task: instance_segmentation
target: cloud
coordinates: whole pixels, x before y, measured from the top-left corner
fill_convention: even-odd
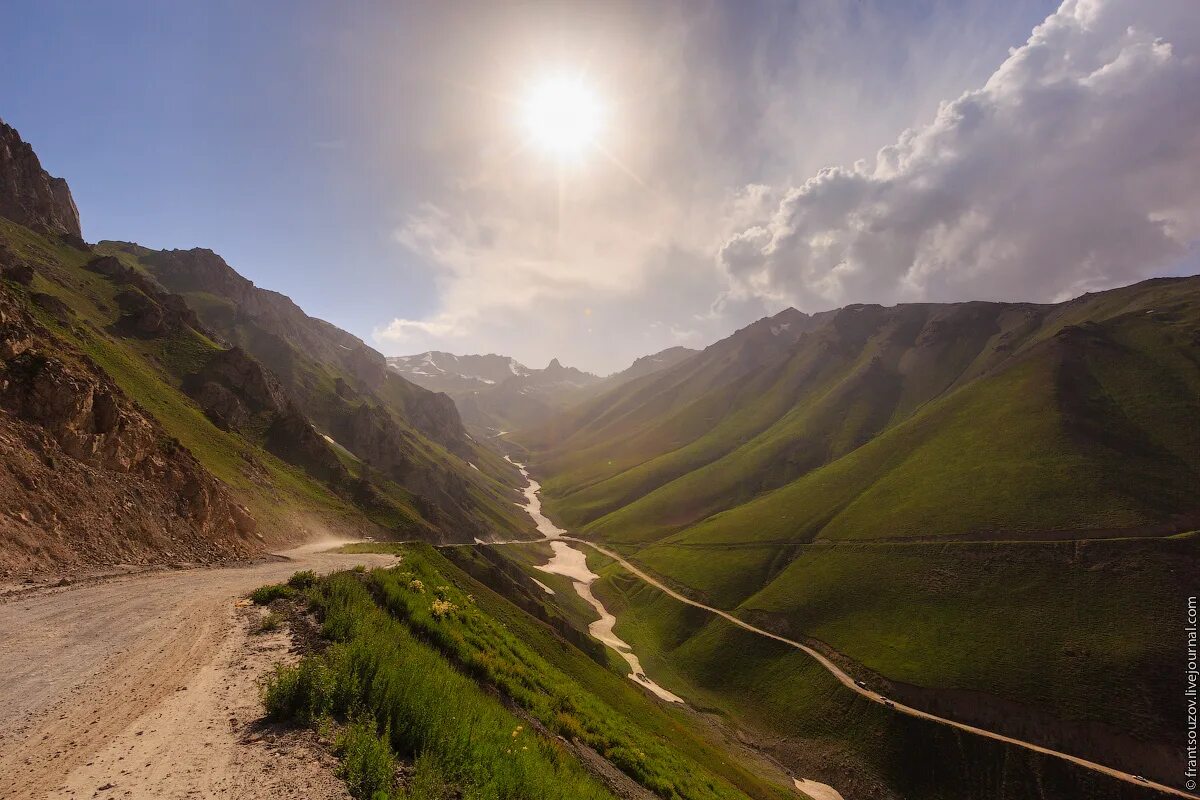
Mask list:
[[[1046,13],[1046,0],[893,2],[824,0],[786,4],[615,0],[571,8],[551,21],[536,3],[523,10],[480,1],[469,14],[434,4],[406,24],[371,26],[384,41],[354,51],[380,54],[352,85],[370,110],[380,196],[398,187],[395,265],[404,276],[394,307],[375,319],[374,339],[386,353],[441,349],[459,352],[504,352],[532,364],[552,357],[599,372],[621,369],[637,357],[679,343],[701,346],[791,302],[791,294],[761,267],[737,280],[734,291],[713,252],[738,233],[742,260],[758,261],[791,177],[811,175],[823,164],[847,163],[894,140],[896,133],[935,113],[938,102],[986,80],[1012,43],[1021,41]],[[603,150],[564,170],[528,143],[509,106],[528,82],[547,71],[584,66],[612,115],[600,140]],[[403,29],[411,47],[391,41]],[[743,234],[758,226],[758,243]]]
[[[788,188],[770,209],[748,219],[720,245],[717,260],[731,283],[726,298],[760,297],[813,309],[850,302],[1006,298],[1051,300],[1140,279],[1184,259],[1200,237],[1200,36],[1194,0],[1068,0],[999,66],[983,86],[941,106],[931,124],[907,130],[869,162],[822,170],[799,186]],[[745,216],[769,192],[756,185],[732,203]]]

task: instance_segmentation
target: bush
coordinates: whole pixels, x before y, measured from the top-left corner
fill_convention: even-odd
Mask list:
[[[278,720],[293,721],[303,725],[309,725],[332,712],[335,687],[334,675],[322,660],[312,657],[307,657],[295,666],[277,665],[264,683],[263,701],[270,718]]]
[[[386,741],[386,733],[384,738],[377,736],[373,722],[360,721],[352,724],[338,737],[335,749],[341,760],[338,773],[345,781],[352,796],[366,800],[390,800],[396,772],[396,761]]]
[[[269,632],[277,630],[281,625],[283,621],[283,617],[275,612],[269,612],[260,621],[258,630],[261,632]]]
[[[295,592],[290,586],[283,584],[272,584],[255,589],[250,595],[250,599],[257,605],[266,605],[278,598],[288,599],[294,596]]]
[[[294,573],[288,580],[287,585],[294,589],[302,591],[307,589],[315,584],[317,577],[315,573],[311,570],[302,570]]]

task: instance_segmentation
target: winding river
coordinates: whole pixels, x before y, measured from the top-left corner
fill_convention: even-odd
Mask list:
[[[559,539],[568,532],[556,526],[541,512],[540,484],[531,478],[525,466],[505,457],[519,469],[527,484],[523,491],[527,502],[523,506],[534,521],[538,530],[551,547],[553,554],[549,562],[538,567],[542,571],[563,576],[570,579],[578,595],[595,609],[601,617],[589,625],[589,633],[616,652],[629,664],[631,671],[629,678],[668,702],[684,703],[682,699],[659,685],[646,676],[639,660],[629,644],[613,633],[616,619],[594,595],[590,585],[600,577],[587,566],[585,552]]]

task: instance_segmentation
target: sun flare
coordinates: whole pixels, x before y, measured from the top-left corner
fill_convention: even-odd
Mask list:
[[[580,78],[563,75],[545,77],[528,89],[523,105],[523,123],[533,143],[541,149],[564,160],[577,159],[594,145],[602,127],[605,108],[593,88]]]

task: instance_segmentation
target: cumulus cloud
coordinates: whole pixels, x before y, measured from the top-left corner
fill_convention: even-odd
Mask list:
[[[978,89],[942,105],[931,124],[906,131],[871,160],[821,171],[754,216],[771,192],[760,186],[747,188],[732,204],[743,218],[738,230],[721,244],[717,260],[730,280],[729,298],[758,297],[811,309],[850,302],[1003,298],[1051,300],[1137,280],[1184,259],[1200,237],[1200,35],[1194,0],[1066,0]]]

